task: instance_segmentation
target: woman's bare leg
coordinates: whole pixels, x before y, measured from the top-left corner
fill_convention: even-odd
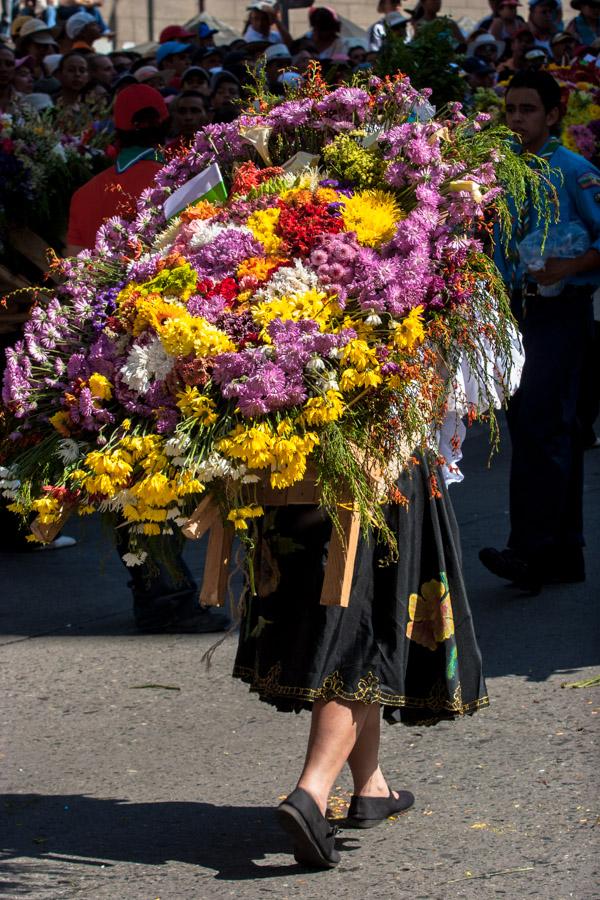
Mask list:
[[[335,699],[330,701],[316,701],[313,706],[310,732],[304,768],[297,785],[312,796],[322,813],[325,814],[328,798],[335,781],[354,748],[369,714],[370,706],[360,702]]]
[[[355,744],[348,758],[348,763],[352,773],[355,795],[374,797],[389,797],[389,789],[379,765],[380,726],[381,720],[381,707],[377,704],[371,704],[368,708],[368,712]],[[393,795],[397,797],[397,791]]]

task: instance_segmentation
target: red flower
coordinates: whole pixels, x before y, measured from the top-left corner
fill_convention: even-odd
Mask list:
[[[340,217],[331,214],[327,205],[310,202],[295,208],[280,202],[281,213],[276,230],[277,235],[282,238],[287,255],[309,256],[315,242],[320,235],[328,233],[334,234],[343,230],[343,223]]]

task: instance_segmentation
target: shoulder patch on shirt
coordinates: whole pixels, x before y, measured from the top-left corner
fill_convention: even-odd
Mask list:
[[[583,189],[588,189],[593,187],[600,188],[600,173],[592,172],[586,172],[580,176],[577,180],[579,186]]]

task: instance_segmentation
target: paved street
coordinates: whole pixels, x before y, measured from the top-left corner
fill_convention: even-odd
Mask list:
[[[231,636],[218,651],[208,673],[200,658],[215,638],[189,635],[137,636],[132,628],[126,576],[101,526],[93,520],[70,523],[67,531],[80,539],[72,550],[0,556],[0,661],[3,690],[0,702],[0,848],[0,895],[8,898],[118,900],[211,900],[215,898],[392,898],[418,900],[521,898],[596,900],[600,895],[597,863],[599,826],[598,755],[593,743],[600,715],[600,687],[563,687],[600,672],[600,450],[586,456],[587,583],[551,588],[532,598],[501,584],[479,565],[476,551],[483,545],[503,546],[507,531],[507,439],[488,471],[486,439],[478,430],[466,442],[465,484],[451,488],[462,530],[466,577],[483,654],[492,706],[471,718],[430,728],[384,727],[382,761],[392,786],[414,790],[416,807],[396,821],[367,832],[342,831],[342,862],[336,870],[316,873],[298,868],[274,820],[272,808],[291,788],[302,763],[309,718],[275,713],[229,677],[236,639]],[[331,803],[341,811],[351,783],[344,772]],[[199,572],[201,547],[190,545],[186,555]]]

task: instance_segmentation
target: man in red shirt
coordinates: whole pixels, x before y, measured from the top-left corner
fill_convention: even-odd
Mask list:
[[[109,218],[116,215],[129,217],[134,214],[137,200],[143,191],[151,185],[163,162],[156,148],[165,142],[166,126],[169,115],[167,106],[159,91],[147,85],[141,84],[128,86],[118,94],[115,101],[113,117],[120,150],[115,165],[97,175],[75,192],[71,200],[67,240],[67,256],[76,255],[81,249],[93,249],[98,228]]]

